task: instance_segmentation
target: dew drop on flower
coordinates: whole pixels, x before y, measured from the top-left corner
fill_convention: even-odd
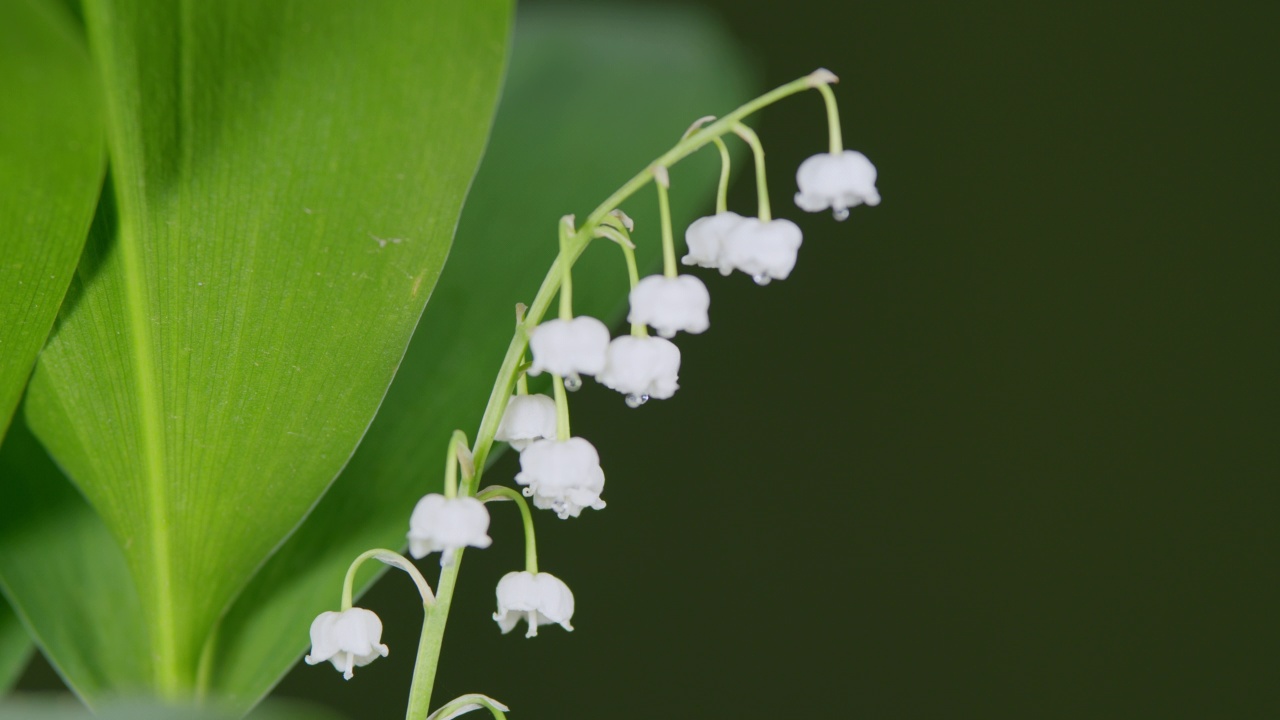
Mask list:
[[[582,388],[582,381],[580,376],[576,373],[571,373],[571,374],[563,378],[564,386],[567,391],[574,392]]]
[[[849,209],[841,207],[833,209],[833,216],[836,221],[844,221],[849,217],[850,213]]]
[[[639,395],[635,394],[627,394],[625,397],[625,401],[628,407],[633,408],[637,408],[645,404],[651,397],[647,394],[643,394]]]
[[[764,286],[770,283],[771,279],[768,275],[763,273],[759,273],[752,276],[752,278],[757,285]]]

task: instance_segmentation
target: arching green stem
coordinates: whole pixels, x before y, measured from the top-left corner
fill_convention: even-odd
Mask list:
[[[823,83],[816,86],[817,90],[822,94],[826,107],[828,119],[830,150],[831,155],[841,155],[843,150],[841,131],[837,102],[834,94],[828,84]]]
[[[536,541],[533,519],[531,511],[524,497],[514,489],[504,486],[489,486],[475,495],[482,502],[486,502],[508,500],[516,503],[521,513],[524,530],[525,542],[526,570],[531,573],[538,573]]]
[[[530,330],[540,322],[559,292],[560,317],[572,319],[571,268],[595,236],[595,229],[626,200],[655,178],[655,168],[668,168],[729,132],[746,117],[785,98],[831,81],[834,76],[825,71],[818,71],[779,87],[752,100],[717,120],[688,133],[674,146],[616,190],[590,213],[580,227],[574,228],[572,215],[562,219],[559,230],[560,250],[509,344],[484,411],[473,449],[474,474],[458,490],[470,494],[477,488],[492,449],[497,429],[521,374]],[[453,562],[442,568],[435,601],[430,607],[421,637],[407,717],[411,720],[422,720],[427,714],[441,645],[463,550],[456,550]],[[562,380],[552,377],[557,396],[557,437],[569,438],[567,406]],[[758,178],[764,171],[758,161]]]
[[[470,468],[471,472],[467,472],[470,458],[470,452],[466,436],[461,430],[455,430],[451,437],[446,456],[446,464],[444,488],[446,497],[454,498],[458,495],[457,466],[464,465],[464,478],[474,474],[474,468]]]
[[[739,123],[734,125],[733,130],[749,144],[754,154],[759,209],[758,216],[761,221],[768,222],[772,219],[768,194],[767,178],[765,168],[765,157],[764,150],[756,133],[745,125]]]
[[[625,228],[621,224],[607,220],[596,229],[597,236],[614,241],[620,248],[624,256],[627,269],[629,284],[629,290],[634,290],[639,281],[637,261],[635,255],[635,246]],[[631,323],[631,335],[639,337],[648,337],[647,327],[643,323]]]
[[[344,580],[341,609],[345,611],[352,607],[353,587],[355,576],[358,569],[364,562],[370,559],[375,559],[385,564],[401,569],[412,578],[420,594],[424,607],[428,608],[435,603],[435,597],[427,581],[412,563],[397,552],[385,549],[374,549],[365,552],[358,556],[349,567]]]
[[[561,272],[561,283],[559,291],[560,304],[559,309],[560,319],[569,320],[573,319],[572,302],[572,262],[569,258],[571,239],[573,235],[573,216],[566,216],[561,219],[559,227],[559,254],[557,259]]]
[[[731,169],[731,158],[727,146],[720,137],[713,139],[721,158],[721,171],[717,190],[716,209],[717,214],[727,212],[727,194]]]
[[[509,708],[490,697],[480,694],[467,694],[459,697],[443,706],[430,715],[426,720],[445,720],[474,710],[485,709],[489,710],[493,717],[499,720],[505,720],[505,713]]]
[[[563,378],[553,374],[552,380],[557,419],[557,440],[561,441],[568,440],[571,436],[568,403]]]

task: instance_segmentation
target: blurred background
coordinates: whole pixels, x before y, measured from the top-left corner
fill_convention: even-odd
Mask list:
[[[493,550],[468,553],[437,683],[438,698],[479,690],[509,703],[520,718],[1280,717],[1279,417],[1280,233],[1276,217],[1278,6],[1272,3],[791,2],[700,0],[750,54],[761,91],[823,66],[839,74],[846,143],[877,163],[884,202],[841,223],[797,211],[789,202],[799,161],[825,149],[825,119],[816,94],[785,102],[760,116],[776,210],[802,225],[806,241],[792,278],[760,289],[744,277],[703,276],[714,294],[709,334],[683,338],[682,390],[671,400],[631,410],[614,393],[591,383],[575,397],[574,422],[598,447],[608,475],[608,510],[563,523],[539,519],[542,565],[570,583],[578,602],[573,634],[550,628],[533,640],[498,634],[491,619],[494,581],[521,558],[518,523],[496,509]],[[403,577],[383,580],[363,603],[382,615],[394,653],[343,684],[329,666],[296,668],[276,693],[319,700],[358,718],[396,717],[404,706],[421,611]],[[22,682],[26,689],[55,688],[57,677],[37,662]],[[739,177],[730,207],[754,208],[753,184]],[[514,475],[517,459],[509,453],[490,473],[499,480]]]

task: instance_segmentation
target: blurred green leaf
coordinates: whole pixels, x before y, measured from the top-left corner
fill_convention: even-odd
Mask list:
[[[252,574],[306,514],[349,458],[381,401],[445,259],[460,206],[485,142],[503,65],[510,13],[509,0],[460,3],[228,0],[214,3],[107,0],[85,4],[89,43],[103,79],[111,172],[76,277],[31,381],[25,412],[32,429],[102,517],[121,549],[137,587],[147,631],[110,650],[117,655],[153,657],[154,687],[164,695],[187,695],[197,683],[199,658],[216,620]],[[51,617],[87,615],[101,628],[116,622],[96,600],[63,589],[48,596]],[[22,586],[4,579],[19,611],[34,609]],[[53,659],[83,693],[94,685]]]
[[[91,713],[75,703],[60,699],[51,700],[28,697],[19,697],[0,703],[0,720],[233,720],[237,714],[212,708],[184,707],[150,704],[139,702],[114,704]],[[292,703],[271,703],[263,706],[253,713],[250,720],[341,720],[341,715],[315,706]]]
[[[18,679],[32,653],[32,644],[25,630],[12,610],[4,601],[0,599],[0,695],[6,692]]]
[[[102,179],[104,157],[101,121],[92,67],[81,39],[73,32],[71,20],[54,4],[37,0],[9,0],[0,4],[0,96],[5,100],[0,115],[0,438],[4,435],[36,357],[54,321],[84,243]]]
[[[311,516],[250,584],[223,623],[213,683],[216,693],[246,706],[268,691],[308,646],[308,626],[317,613],[337,607],[343,573],[355,555],[372,547],[404,547],[409,513],[422,493],[440,490],[445,445],[453,428],[475,429],[514,326],[514,304],[530,300],[557,252],[557,220],[563,213],[585,214],[669,146],[701,115],[727,111],[751,96],[745,61],[717,24],[698,13],[674,7],[650,11],[580,6],[520,13],[511,64],[490,146],[467,205],[449,263],[387,399],[351,463]],[[575,272],[575,303],[579,312],[617,318],[626,299],[626,272],[619,249],[605,240],[592,246]],[[711,149],[672,169],[674,201],[678,223],[709,212],[719,166],[718,154]],[[637,221],[636,241],[642,263],[652,267],[661,253],[654,191],[641,192],[626,208]]]
[[[0,494],[0,587],[26,622],[46,657],[69,685],[86,700],[111,692],[118,694],[144,693],[151,679],[150,656],[136,650],[145,645],[146,632],[142,612],[124,557],[104,524],[56,467],[18,415],[0,451]]]

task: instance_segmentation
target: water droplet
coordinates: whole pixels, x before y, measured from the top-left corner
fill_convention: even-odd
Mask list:
[[[625,401],[628,407],[633,408],[638,408],[647,402],[651,397],[647,394],[627,394],[625,397]]]
[[[565,389],[570,392],[575,392],[581,388],[583,383],[580,376],[576,373],[571,373],[563,379]]]
[[[849,217],[850,213],[849,209],[844,207],[838,207],[833,209],[833,216],[836,221],[844,221]]]
[[[752,278],[757,285],[764,286],[770,284],[771,278],[767,274],[763,273],[759,273],[752,276]]]

